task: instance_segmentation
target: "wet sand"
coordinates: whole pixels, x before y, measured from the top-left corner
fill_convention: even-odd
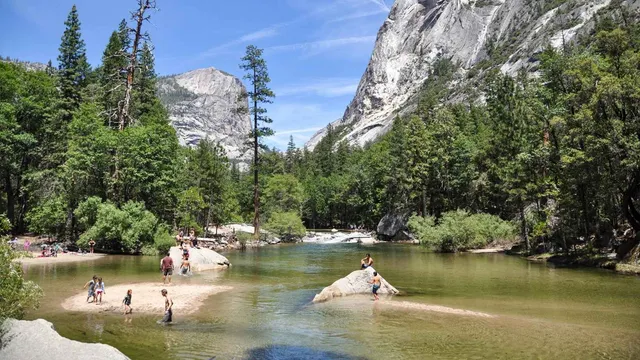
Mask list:
[[[33,257],[23,257],[13,260],[21,263],[26,265],[39,264],[69,263],[76,262],[90,261],[100,259],[109,255],[105,254],[93,254],[65,253],[61,253],[56,257],[38,257],[40,254],[40,252],[31,252]]]
[[[496,316],[486,313],[473,311],[469,310],[452,308],[447,307],[438,305],[434,305],[419,303],[404,301],[387,301],[382,303],[383,305],[392,307],[413,310],[426,311],[450,314],[466,316],[482,317],[487,318],[493,318]]]
[[[162,314],[164,310],[164,299],[161,294],[161,289],[167,289],[169,297],[173,300],[174,304],[172,308],[176,313],[185,314],[193,313],[199,309],[205,299],[212,295],[231,290],[231,286],[193,285],[166,285],[159,283],[144,283],[122,284],[111,286],[105,282],[105,294],[102,295],[102,304],[86,303],[87,295],[86,290],[64,300],[61,305],[65,310],[73,311],[99,313],[110,312],[123,312],[122,302],[128,289],[132,289],[132,299],[131,306],[134,313],[151,313]]]

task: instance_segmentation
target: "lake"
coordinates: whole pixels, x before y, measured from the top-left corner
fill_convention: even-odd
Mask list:
[[[198,313],[187,316],[174,313],[174,324],[165,327],[155,323],[161,316],[135,314],[130,324],[117,314],[91,314],[68,312],[62,309],[61,301],[79,292],[94,273],[104,277],[108,297],[122,298],[124,294],[109,293],[109,285],[161,280],[156,257],[111,256],[90,262],[29,266],[25,268],[27,278],[38,283],[46,291],[40,309],[27,314],[29,319],[43,318],[52,322],[61,335],[75,340],[110,344],[135,359],[328,359],[640,359],[640,277],[622,276],[605,270],[556,268],[501,254],[433,254],[418,246],[389,244],[370,246],[351,244],[297,244],[275,246],[224,254],[233,265],[229,270],[199,273],[189,278],[174,276],[175,283],[230,285],[233,291],[210,296]],[[368,251],[374,259],[374,267],[402,294],[373,303],[370,296],[354,296],[319,304],[311,303],[313,296],[334,281],[359,267],[359,261]],[[442,313],[398,306],[404,301],[421,304],[439,305],[490,314],[493,318]]]

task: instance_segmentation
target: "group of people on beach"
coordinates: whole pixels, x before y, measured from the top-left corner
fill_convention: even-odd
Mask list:
[[[372,291],[375,301],[379,300],[378,291],[381,286],[381,276],[374,270],[372,280],[368,283],[372,284]],[[363,270],[373,265],[373,259],[368,252],[365,257],[361,261],[361,269]]]
[[[87,304],[92,302],[98,305],[102,303],[102,295],[106,294],[104,282],[101,277],[94,275],[91,280],[86,283],[83,289],[88,289],[87,300]],[[170,298],[166,289],[162,289],[161,293],[165,300],[163,319],[159,322],[164,323],[168,323],[172,322],[172,310],[173,302],[171,298]],[[132,289],[128,289],[126,294],[122,301],[123,311],[123,315],[132,314]]]

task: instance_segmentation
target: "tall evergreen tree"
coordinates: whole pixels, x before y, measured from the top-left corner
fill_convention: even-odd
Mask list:
[[[81,92],[82,88],[85,84],[85,80],[90,69],[86,57],[85,44],[81,37],[79,19],[75,4],[71,10],[65,23],[66,28],[62,37],[58,58],[59,78],[59,83],[62,99],[62,108],[65,112],[63,116],[65,120],[70,121],[72,112],[78,108],[81,100]]]
[[[273,129],[262,125],[271,123],[272,121],[266,114],[267,110],[261,105],[271,103],[275,95],[268,85],[270,81],[266,62],[262,57],[263,50],[251,45],[246,48],[246,54],[242,59],[240,67],[248,73],[243,78],[249,80],[251,85],[251,90],[245,94],[251,103],[249,111],[253,118],[253,126],[252,135],[254,144],[254,159],[253,163],[254,171],[254,217],[253,221],[254,229],[254,236],[258,239],[260,225],[259,216],[260,212],[259,187],[259,157],[260,139],[266,136],[270,136],[274,134]]]

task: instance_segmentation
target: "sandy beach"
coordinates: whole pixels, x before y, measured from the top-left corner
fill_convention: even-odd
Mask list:
[[[233,287],[225,286],[201,285],[166,285],[158,283],[144,283],[122,284],[111,286],[106,282],[105,293],[102,297],[102,304],[86,303],[87,291],[83,291],[63,301],[62,306],[65,310],[96,313],[107,312],[123,312],[122,302],[128,289],[132,289],[132,301],[131,306],[134,313],[154,313],[159,314],[163,313],[164,300],[160,293],[161,289],[167,289],[169,295],[174,303],[173,308],[175,312],[182,314],[193,313],[199,309],[205,299],[212,295],[231,290]]]
[[[23,257],[13,260],[20,262],[24,265],[45,264],[50,264],[67,263],[76,262],[97,260],[109,255],[105,254],[89,254],[67,253],[58,254],[58,257],[37,257],[41,254],[38,252],[32,252],[33,257]]]
[[[32,257],[24,257],[13,260],[17,261],[27,265],[38,264],[43,264],[66,263],[77,262],[90,261],[100,259],[109,255],[105,254],[93,254],[65,253],[61,253],[56,257],[37,257],[41,254],[38,252],[32,252]]]

